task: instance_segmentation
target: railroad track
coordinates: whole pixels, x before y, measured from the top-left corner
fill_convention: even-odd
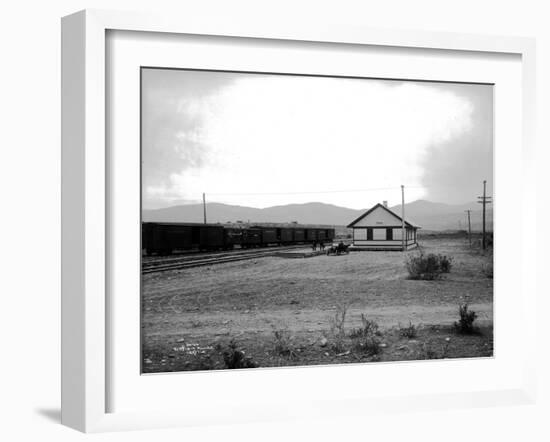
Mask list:
[[[229,252],[197,256],[189,255],[162,261],[151,261],[142,263],[142,274],[159,272],[171,270],[176,270],[216,264],[226,263],[263,257],[273,256],[283,250],[290,250],[298,248],[304,248],[304,245],[296,246],[270,248],[259,251]]]
[[[166,264],[172,262],[180,262],[186,260],[195,260],[205,258],[229,256],[234,256],[243,254],[247,254],[264,251],[281,250],[307,247],[307,243],[302,245],[280,246],[265,247],[248,249],[238,249],[226,251],[206,252],[193,251],[175,255],[165,256],[142,256],[142,265],[149,265]]]

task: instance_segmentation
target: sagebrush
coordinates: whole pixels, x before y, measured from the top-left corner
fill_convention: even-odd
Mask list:
[[[471,334],[475,332],[474,322],[477,317],[477,313],[474,311],[469,309],[468,303],[459,305],[459,320],[454,324],[456,329],[459,333],[466,334]]]
[[[420,254],[410,255],[406,258],[405,264],[410,278],[417,280],[434,280],[440,278],[443,273],[449,273],[452,267],[453,258],[445,255],[431,253],[427,254],[421,252]]]
[[[239,349],[237,343],[233,340],[231,340],[226,349],[222,351],[223,360],[227,369],[255,368],[259,366],[251,358],[245,355],[244,351]]]
[[[381,349],[381,343],[377,336],[381,335],[378,324],[372,320],[368,320],[364,314],[361,314],[361,318],[362,324],[360,328],[352,330],[349,335],[352,340],[353,349],[358,352],[366,354],[370,356],[377,355]]]
[[[333,351],[337,353],[344,351],[345,347],[346,336],[345,329],[345,324],[348,307],[346,304],[341,304],[337,306],[335,314],[330,319],[330,324],[331,346]]]
[[[416,337],[417,335],[417,326],[416,326],[410,321],[409,320],[409,325],[402,328],[400,324],[399,327],[399,332],[402,337],[407,337],[408,339],[412,339]]]
[[[297,357],[296,349],[293,342],[293,338],[289,331],[285,329],[273,330],[274,338],[274,349],[276,354],[286,357],[291,358]]]

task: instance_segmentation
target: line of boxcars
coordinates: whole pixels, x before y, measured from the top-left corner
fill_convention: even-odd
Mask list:
[[[142,227],[142,247],[148,255],[155,254],[166,255],[177,251],[194,250],[230,250],[236,247],[242,248],[263,247],[273,245],[287,245],[318,242],[331,242],[334,238],[334,229],[318,228],[301,226],[283,227],[249,226],[243,227],[214,224],[180,223],[163,223],[143,222]]]

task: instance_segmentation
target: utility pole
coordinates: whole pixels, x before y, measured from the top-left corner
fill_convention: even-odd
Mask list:
[[[208,223],[207,222],[206,207],[205,193],[202,194],[203,200],[203,214],[204,224]]]
[[[469,245],[471,249],[471,221],[470,216],[471,210],[469,209],[465,211],[467,213],[468,217],[468,231]]]
[[[405,251],[405,212],[404,193],[404,185],[401,185],[402,201],[402,251]]]
[[[483,204],[483,219],[482,223],[483,227],[482,246],[483,250],[485,250],[487,246],[486,239],[486,204],[493,202],[489,200],[491,199],[491,197],[487,197],[486,194],[486,180],[484,180],[483,183],[483,196],[478,198],[478,199],[482,200],[477,202]]]

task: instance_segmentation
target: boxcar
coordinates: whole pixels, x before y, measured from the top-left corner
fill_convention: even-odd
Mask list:
[[[200,233],[200,244],[199,249],[204,250],[217,250],[225,248],[225,243],[224,226],[201,225],[193,228],[198,228]]]
[[[249,228],[247,229],[243,229],[242,247],[245,248],[253,247],[257,247],[261,246],[262,242],[262,233],[261,229],[255,228]]]
[[[149,255],[154,253],[166,255],[174,252],[193,249],[206,250],[211,250],[223,248],[224,244],[224,231],[222,226],[186,223],[142,223],[142,247]]]
[[[141,232],[141,249],[146,251],[150,250],[151,246],[151,231],[152,227],[150,223],[142,223]]]
[[[293,229],[293,241],[296,243],[304,242],[305,240],[305,230],[300,228],[297,228]]]
[[[279,244],[290,244],[294,241],[293,230],[292,228],[277,228],[277,236]]]
[[[279,243],[278,242],[277,229],[275,228],[267,227],[263,227],[262,229],[261,227],[262,235],[262,245],[275,244]]]
[[[311,242],[315,241],[318,239],[317,234],[317,229],[311,228],[307,228],[306,231],[306,241]]]
[[[327,241],[326,229],[317,229],[317,238],[319,242],[323,241],[323,242]]]
[[[229,227],[224,229],[225,239],[224,237],[225,249],[231,250],[237,245],[242,247],[243,239],[243,228],[233,228]]]
[[[173,223],[142,223],[142,246],[149,255],[154,253],[161,254],[170,254],[175,250],[187,250],[193,248],[192,239],[192,226]]]

